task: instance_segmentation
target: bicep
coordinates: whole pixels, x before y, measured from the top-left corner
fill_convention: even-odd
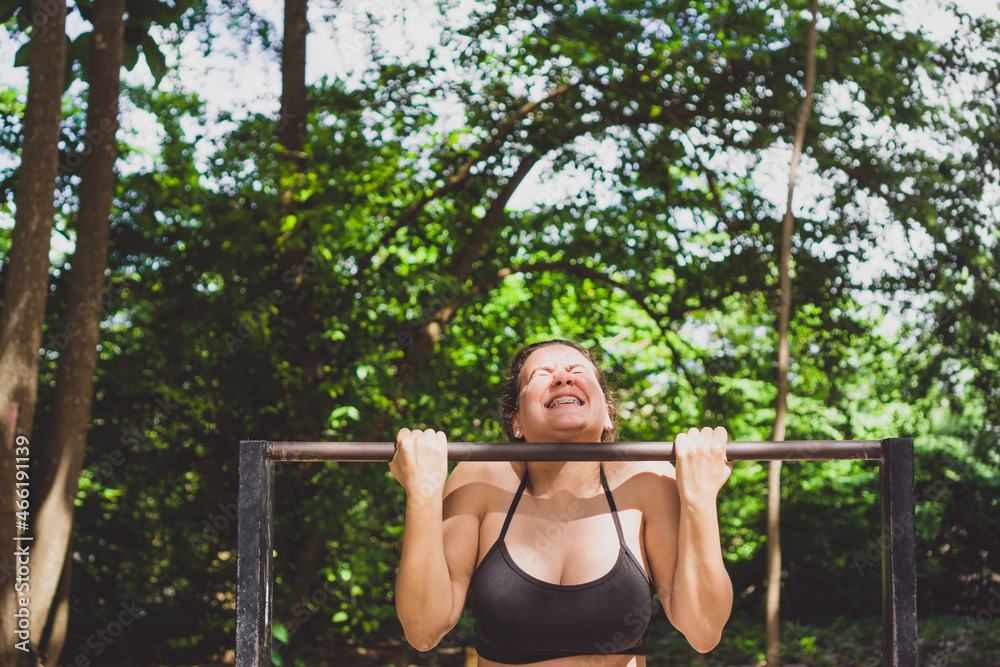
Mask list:
[[[649,487],[643,495],[646,505],[643,509],[645,554],[656,590],[668,619],[676,626],[671,610],[670,598],[678,555],[678,535],[680,503],[675,481],[671,475],[659,474],[647,480]]]
[[[451,581],[453,606],[452,613],[453,620],[457,623],[463,609],[469,585],[477,562],[483,499],[482,494],[474,492],[477,485],[473,476],[459,464],[449,479],[445,491],[443,511],[443,536],[445,557]]]

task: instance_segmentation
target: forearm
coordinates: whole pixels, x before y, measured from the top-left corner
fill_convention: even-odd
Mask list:
[[[443,635],[454,626],[452,584],[444,550],[443,537],[442,502],[440,496],[430,498],[408,498],[407,502],[401,559],[396,582],[395,595],[397,612],[408,641],[418,650],[428,650],[438,643]]]
[[[731,613],[733,597],[732,584],[723,562],[716,504],[714,499],[685,500],[681,498],[678,537],[678,554],[670,598],[672,617],[678,620],[680,630],[695,649],[704,652],[712,649],[718,643],[723,628]]]

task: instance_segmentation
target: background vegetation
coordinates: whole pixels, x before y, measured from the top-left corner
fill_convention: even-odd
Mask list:
[[[311,79],[300,95],[301,117],[287,71],[282,92],[261,90],[267,105],[218,111],[180,76],[192,43],[222,59],[221,35],[236,35],[244,50],[281,60],[283,37],[253,3],[126,3],[124,66],[151,74],[125,78],[117,164],[94,395],[72,529],[68,635],[59,663],[178,665],[231,663],[235,622],[237,452],[240,440],[390,440],[399,426],[431,425],[462,441],[501,439],[495,415],[502,368],[519,345],[546,337],[573,337],[601,351],[622,407],[624,440],[668,440],[688,426],[722,424],[738,440],[767,440],[774,415],[779,197],[801,92],[807,3],[500,0],[415,7],[312,0],[310,50],[329,39],[355,70]],[[806,175],[795,224],[789,439],[917,438],[918,609],[927,664],[996,664],[1000,659],[1000,445],[998,225],[998,23],[922,3],[822,2],[815,106],[806,137]],[[469,618],[447,637],[436,657],[415,655],[404,644],[391,600],[404,500],[384,465],[284,465],[276,478],[275,664],[291,665],[454,661],[472,640]],[[783,639],[788,662],[860,665],[878,656],[880,589],[877,467],[855,462],[788,464],[783,485]],[[662,622],[652,664],[754,664],[762,650],[766,468],[739,464],[721,499],[723,542],[737,593],[736,616],[720,649],[699,658]],[[77,0],[62,121],[54,238],[75,244],[82,154],[87,152],[88,2]],[[68,252],[52,252],[32,447],[51,447],[50,424],[75,266]],[[0,93],[3,282],[6,284],[25,91],[12,84]],[[440,16],[432,49],[395,49],[392,13]],[[27,4],[5,2],[5,68],[30,34]],[[98,638],[126,605],[143,611],[113,642]],[[918,29],[924,17],[945,15],[955,30],[945,38]]]

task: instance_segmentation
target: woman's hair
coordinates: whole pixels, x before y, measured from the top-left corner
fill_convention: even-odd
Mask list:
[[[611,429],[602,431],[601,442],[615,442],[618,437],[618,420],[617,404],[610,394],[606,378],[590,351],[575,342],[558,339],[553,339],[531,344],[518,351],[510,361],[506,374],[500,409],[500,421],[502,429],[509,441],[524,441],[523,437],[514,438],[512,422],[517,411],[520,391],[520,376],[526,361],[533,352],[540,348],[553,345],[561,345],[573,348],[589,360],[594,369],[606,402],[611,422]]]

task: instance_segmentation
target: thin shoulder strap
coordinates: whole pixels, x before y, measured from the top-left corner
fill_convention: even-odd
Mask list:
[[[526,471],[525,471],[518,489],[508,510],[498,541],[502,541],[504,538],[519,501],[526,487],[528,476]]]
[[[600,474],[601,482],[603,487],[611,510],[614,523],[618,534],[620,545],[625,546],[625,541],[622,528],[620,523],[616,506],[606,478],[603,465],[600,465]]]

